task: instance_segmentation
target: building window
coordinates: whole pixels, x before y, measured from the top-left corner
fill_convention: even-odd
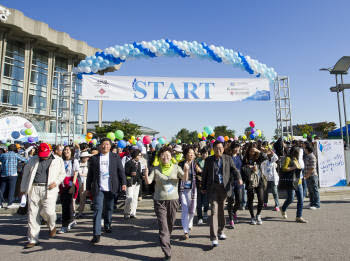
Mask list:
[[[4,79],[2,83],[2,102],[14,106],[21,106],[23,103],[23,91],[24,69],[24,58],[25,48],[24,43],[9,40],[7,43],[6,48],[4,64],[3,71],[2,71]]]
[[[38,49],[33,49],[32,62],[31,69],[30,86],[30,90],[34,97],[32,100],[29,98],[28,106],[33,108],[35,113],[42,113],[42,111],[46,109],[47,86],[48,74],[48,52]]]
[[[29,95],[28,104],[29,107],[34,107],[34,96],[33,95]]]
[[[57,109],[57,99],[52,99],[51,102],[51,110],[54,111]]]
[[[10,94],[9,90],[2,90],[2,103],[9,103],[9,92]]]
[[[4,76],[18,81],[23,81],[24,79],[24,64],[25,48],[24,43],[19,42],[15,41],[8,41],[5,55],[4,68],[4,73],[3,71]]]

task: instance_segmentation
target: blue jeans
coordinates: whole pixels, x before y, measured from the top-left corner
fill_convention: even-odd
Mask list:
[[[242,193],[242,200],[241,204],[242,208],[245,208],[247,203],[247,192],[245,188],[245,184],[243,184]]]
[[[304,201],[303,192],[303,188],[302,184],[299,184],[297,189],[295,190],[293,189],[287,190],[287,198],[284,203],[282,207],[282,211],[285,212],[290,204],[293,202],[295,193],[296,191],[297,201],[297,212],[296,217],[302,217],[303,205],[303,199]]]
[[[306,197],[308,190],[308,188],[306,180],[303,178],[302,179],[303,193],[304,199]]]
[[[204,212],[207,212],[209,208],[209,203],[207,193],[204,194],[199,191],[201,190],[198,190],[197,197],[197,214],[198,220],[201,219],[203,219],[202,208],[203,206],[204,208]]]
[[[268,181],[266,191],[265,189],[264,198],[264,203],[267,204],[268,202],[268,193],[271,191],[273,195],[275,203],[275,207],[279,207],[279,198],[277,186],[274,181]]]
[[[94,205],[93,226],[93,235],[97,236],[101,235],[101,224],[102,214],[103,212],[104,220],[104,226],[106,227],[111,226],[114,202],[114,194],[111,192],[101,191],[100,190],[96,196],[95,194],[94,201]]]
[[[318,208],[320,207],[320,197],[318,187],[318,176],[311,176],[305,181],[307,182],[307,186],[309,191],[310,204],[311,208],[312,206]]]
[[[6,190],[7,185],[8,187],[8,205],[10,205],[14,202],[15,198],[15,193],[17,178],[17,176],[10,176],[6,177],[1,177],[0,192],[0,205],[2,205],[5,200],[4,199],[4,194]]]

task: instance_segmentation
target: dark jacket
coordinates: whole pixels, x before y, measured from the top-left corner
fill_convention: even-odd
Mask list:
[[[139,162],[136,163],[134,160],[130,160],[125,163],[125,173],[127,181],[127,186],[129,187],[137,183],[140,184],[142,183],[142,178],[141,163]],[[136,172],[136,176],[131,176],[131,174],[132,172]]]
[[[242,179],[240,173],[235,166],[232,157],[224,154],[223,156],[222,154],[223,170],[223,184],[228,196],[232,196],[232,187],[234,183],[234,181]],[[202,189],[208,191],[209,194],[211,190],[211,187],[214,183],[214,168],[215,156],[209,156],[205,161],[205,163],[202,175]]]
[[[113,193],[118,193],[121,185],[126,185],[126,179],[124,169],[119,155],[109,152],[109,181],[110,191]],[[89,163],[89,167],[87,179],[87,191],[91,191],[93,196],[97,195],[100,190],[100,153],[90,158]]]

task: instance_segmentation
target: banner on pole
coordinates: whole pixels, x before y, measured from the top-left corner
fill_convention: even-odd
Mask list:
[[[266,101],[270,100],[270,91],[269,80],[265,79],[242,79],[220,78],[181,78],[130,76],[107,76],[83,75],[82,90],[82,99],[90,100],[129,101],[164,102],[201,102],[234,101],[254,100],[255,101]]]
[[[317,151],[318,165],[319,175],[320,187],[345,186],[346,186],[345,160],[344,153],[344,147],[343,140],[321,140],[317,142]]]

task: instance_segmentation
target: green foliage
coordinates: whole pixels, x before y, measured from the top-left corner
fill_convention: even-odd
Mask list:
[[[214,129],[215,135],[216,137],[221,136],[225,137],[226,136],[231,137],[229,138],[233,138],[235,135],[235,131],[230,129],[228,129],[228,127],[224,125],[220,126],[216,126]]]
[[[176,140],[176,139],[180,139],[182,142],[183,143],[190,144],[191,142],[193,143],[198,141],[198,133],[195,131],[189,131],[188,129],[184,128],[183,128],[175,135],[175,140],[173,137],[172,141],[175,142]]]
[[[320,123],[316,128],[315,126],[315,131],[319,133],[321,133],[322,137],[323,138],[327,138],[328,136],[328,132],[332,131],[336,129],[336,124],[333,122],[324,122]]]
[[[126,120],[119,121],[115,121],[110,124],[102,127],[95,126],[96,128],[96,134],[101,138],[106,137],[107,133],[109,132],[113,132],[113,133],[117,130],[122,130],[124,133],[124,140],[128,140],[133,136],[138,136],[142,134],[140,130],[140,126],[136,124],[130,122],[129,120],[125,119]]]
[[[313,127],[307,124],[303,124],[305,125],[297,125],[296,132],[297,130],[297,133],[293,135],[299,136],[303,136],[303,134],[307,134],[309,136],[311,135],[313,131]]]

